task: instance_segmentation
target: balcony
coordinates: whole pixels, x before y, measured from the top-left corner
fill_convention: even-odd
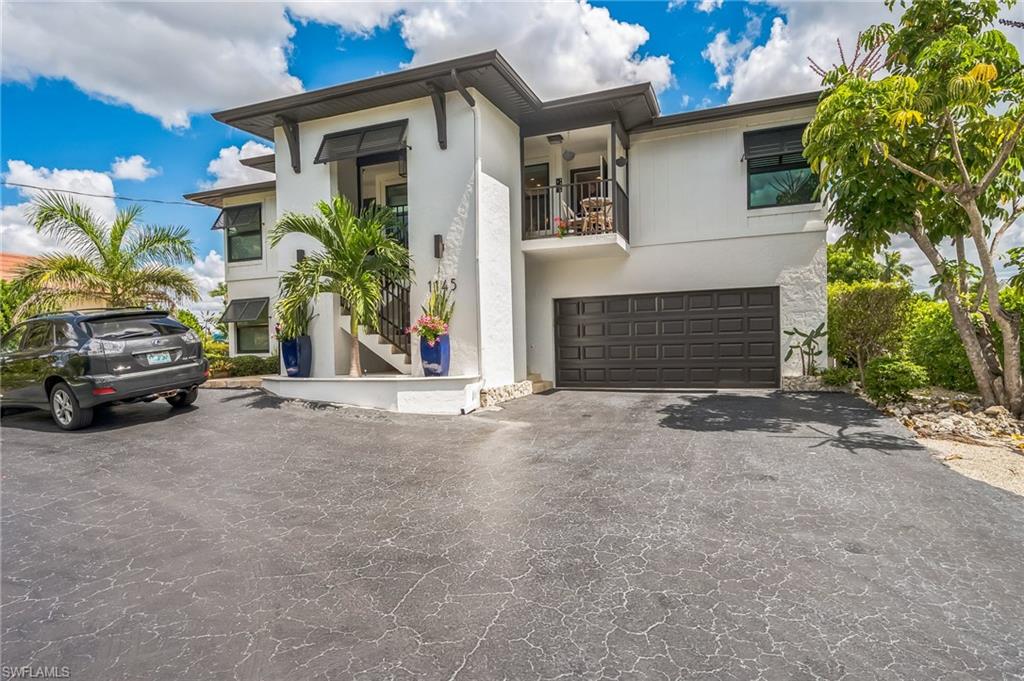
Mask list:
[[[523,252],[540,257],[598,257],[629,254],[629,208],[627,194],[618,183],[610,179],[594,180],[526,189],[524,193],[523,232]]]

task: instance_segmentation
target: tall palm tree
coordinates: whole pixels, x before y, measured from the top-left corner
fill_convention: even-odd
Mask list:
[[[362,376],[359,348],[359,326],[375,328],[385,280],[407,285],[412,275],[409,250],[388,234],[394,223],[394,214],[386,207],[371,205],[359,215],[345,197],[338,196],[329,201],[318,201],[314,215],[287,213],[279,219],[270,234],[269,241],[273,248],[288,234],[302,234],[315,238],[323,248],[307,256],[281,277],[277,312],[282,318],[303,311],[310,300],[320,293],[328,292],[338,294],[348,308],[350,319],[351,351],[350,377]]]
[[[176,265],[192,262],[195,256],[194,246],[185,227],[142,225],[137,222],[142,212],[141,206],[133,206],[119,211],[110,225],[98,219],[89,208],[60,193],[46,192],[37,197],[29,210],[30,221],[39,233],[49,236],[66,248],[66,252],[49,252],[28,261],[19,271],[17,281],[33,291],[17,311],[20,318],[30,312],[58,310],[85,299],[99,300],[111,307],[144,306],[154,304],[173,306],[181,299],[198,300],[199,292],[193,279]]]
[[[883,259],[880,272],[879,279],[885,282],[908,281],[913,273],[913,267],[907,264],[902,262],[902,254],[898,251],[887,251],[882,254]]]

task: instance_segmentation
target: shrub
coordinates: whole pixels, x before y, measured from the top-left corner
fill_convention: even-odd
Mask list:
[[[221,341],[216,341],[211,338],[208,342],[204,338],[203,347],[204,353],[209,357],[222,357],[227,355],[229,351],[228,343]]]
[[[869,361],[866,367],[864,389],[868,396],[877,403],[882,404],[906,399],[909,395],[911,390],[927,385],[928,377],[926,371],[918,365],[909,361],[893,357],[882,357]]]
[[[865,367],[870,360],[899,350],[903,337],[911,299],[911,290],[906,284],[871,281],[848,284],[836,283],[828,284],[828,343],[830,355],[838,361],[855,363],[861,374],[861,382],[866,382]]]
[[[904,352],[909,360],[923,367],[931,384],[952,390],[975,391],[976,383],[962,341],[954,326],[947,302],[917,300],[912,304],[904,339]]]
[[[280,371],[279,359],[277,355],[272,355],[265,357],[250,355],[241,355],[227,358],[229,365],[228,371],[230,376],[246,376],[272,374],[278,374]]]
[[[859,372],[856,368],[848,367],[838,367],[824,370],[820,374],[823,384],[831,386],[845,386],[859,379]]]

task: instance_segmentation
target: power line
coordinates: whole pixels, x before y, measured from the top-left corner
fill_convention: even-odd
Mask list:
[[[177,205],[204,208],[208,207],[198,204],[184,201],[129,197],[118,195],[110,195],[71,190],[62,189],[12,182],[4,180],[5,186],[24,188],[99,198],[103,198],[136,202],[152,203],[168,205]]]

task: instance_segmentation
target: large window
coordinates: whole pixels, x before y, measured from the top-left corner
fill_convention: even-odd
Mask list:
[[[231,301],[221,318],[221,322],[235,324],[236,353],[242,354],[249,353],[266,353],[270,351],[269,327],[268,317],[269,299],[265,298],[239,299]]]
[[[260,203],[227,208],[222,211],[214,226],[215,229],[224,229],[226,234],[228,262],[238,262],[262,259],[262,230],[261,207]]]
[[[805,125],[801,125],[746,133],[744,138],[748,185],[748,208],[758,208],[813,203],[818,181],[803,155],[802,135]]]

